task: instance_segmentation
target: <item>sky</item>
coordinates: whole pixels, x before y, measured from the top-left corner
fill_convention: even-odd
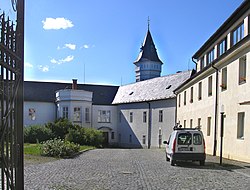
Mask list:
[[[74,79],[78,79],[78,83],[113,85],[123,85],[135,82],[135,66],[133,63],[139,54],[141,45],[147,32],[148,24],[159,56],[163,63],[162,70],[162,76],[195,68],[191,58],[195,53],[224,22],[244,0],[25,0],[25,41],[24,80],[29,81],[70,82]],[[11,7],[11,0],[0,0],[0,12],[5,11],[6,15],[14,18],[16,14]]]

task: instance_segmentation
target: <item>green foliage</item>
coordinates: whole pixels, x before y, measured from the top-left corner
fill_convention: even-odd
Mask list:
[[[45,126],[35,125],[33,126],[25,127],[24,130],[24,142],[27,143],[33,143],[45,141],[50,139],[54,137],[53,136],[52,131],[48,128],[43,127]]]
[[[68,134],[67,134],[65,139],[71,142],[73,142],[82,145],[88,145],[90,146],[101,147],[102,143],[103,143],[103,139],[102,132],[92,128],[80,128],[76,130],[71,129]]]
[[[80,145],[76,144],[73,143],[68,141],[64,141],[60,139],[54,138],[56,139],[46,141],[41,144],[41,154],[42,156],[59,157],[64,157],[71,156],[80,151]]]
[[[26,154],[33,155],[37,156],[40,155],[40,144],[24,144],[24,153]]]
[[[68,135],[69,130],[72,129],[78,129],[79,127],[80,126],[73,125],[68,119],[64,118],[61,118],[57,120],[53,123],[51,122],[45,125],[45,127],[51,130],[54,135],[55,139],[56,138],[64,139],[66,135],[67,133]]]

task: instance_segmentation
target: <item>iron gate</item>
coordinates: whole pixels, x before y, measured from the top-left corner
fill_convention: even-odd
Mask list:
[[[24,189],[23,160],[23,48],[23,12],[20,13],[17,9],[17,23],[13,23],[10,19],[6,17],[4,13],[0,15],[0,171],[1,189],[6,190],[13,189]],[[23,1],[18,1],[19,5],[23,5]]]

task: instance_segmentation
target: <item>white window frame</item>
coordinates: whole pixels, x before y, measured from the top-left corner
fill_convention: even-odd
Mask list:
[[[111,111],[109,110],[98,110],[98,123],[110,123],[111,121]]]
[[[244,139],[244,127],[245,123],[244,125],[245,121],[245,112],[240,112],[238,113],[237,128],[237,139]]]

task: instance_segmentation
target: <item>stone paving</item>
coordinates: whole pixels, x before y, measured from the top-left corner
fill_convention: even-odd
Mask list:
[[[176,166],[170,166],[170,163],[165,161],[165,154],[163,149],[96,149],[84,153],[73,159],[63,159],[47,163],[25,166],[25,190],[96,190],[138,190],[189,189],[239,189],[250,190],[250,164],[238,162],[225,161],[224,167],[219,166],[217,158],[209,156],[205,166],[199,166],[199,163],[180,163]]]

